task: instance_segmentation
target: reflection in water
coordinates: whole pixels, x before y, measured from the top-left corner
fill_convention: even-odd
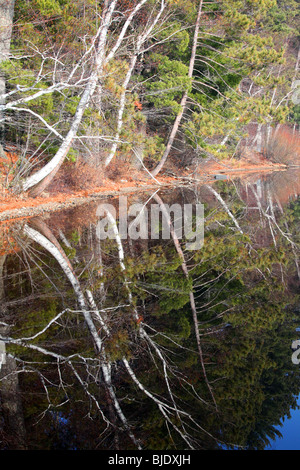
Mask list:
[[[135,195],[130,202],[144,205],[159,204],[170,228],[170,239],[122,239],[119,235],[117,200],[109,199],[117,213],[117,221],[106,211],[115,239],[100,240],[97,233],[99,203],[55,214],[47,219],[36,218],[1,227],[0,264],[0,340],[1,347],[0,392],[1,398],[0,445],[1,449],[208,449],[231,448],[264,449],[277,433],[276,427],[295,405],[300,386],[298,366],[292,363],[291,343],[297,338],[296,328],[299,324],[299,189],[293,175],[279,173],[271,178],[256,177],[247,182],[221,181],[213,185],[177,188],[171,192]],[[205,204],[205,232],[203,248],[192,251],[186,249],[186,241],[176,236],[173,219],[165,213],[165,204]]]

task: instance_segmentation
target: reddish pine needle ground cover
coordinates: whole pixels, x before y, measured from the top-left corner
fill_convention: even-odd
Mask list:
[[[17,211],[25,208],[32,209],[32,214],[27,213],[26,218],[36,214],[35,208],[49,206],[49,210],[58,210],[60,204],[82,202],[96,196],[115,195],[123,192],[127,194],[141,190],[145,190],[157,187],[171,187],[182,182],[200,182],[214,181],[214,175],[220,173],[227,174],[230,179],[237,176],[243,177],[253,172],[267,172],[284,169],[286,165],[274,164],[260,156],[253,156],[249,158],[245,158],[238,160],[224,160],[220,162],[211,161],[200,166],[196,170],[186,169],[177,170],[173,164],[164,170],[154,179],[143,170],[130,170],[130,175],[124,170],[115,175],[113,170],[107,175],[101,177],[100,185],[90,181],[82,182],[80,190],[66,182],[65,175],[59,176],[53,185],[39,197],[33,198],[27,194],[15,195],[4,189],[0,190],[0,220],[9,219],[10,215],[14,219],[25,216]],[[5,161],[0,159],[0,180],[10,180],[11,176],[7,170],[10,165],[14,165],[18,158],[15,154],[7,153]]]

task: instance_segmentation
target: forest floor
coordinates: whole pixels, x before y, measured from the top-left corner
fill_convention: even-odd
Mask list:
[[[86,189],[75,190],[70,187],[66,189],[63,185],[56,184],[51,187],[39,197],[33,198],[27,194],[15,195],[3,190],[0,193],[0,222],[32,217],[84,204],[93,200],[110,196],[117,196],[121,194],[132,194],[137,192],[161,189],[169,189],[173,187],[185,185],[211,183],[216,182],[216,175],[221,175],[223,179],[244,178],[254,173],[267,173],[275,171],[282,171],[286,169],[285,165],[272,163],[260,157],[254,157],[237,160],[223,160],[219,162],[213,160],[199,165],[197,169],[176,169],[166,167],[155,179],[148,174],[144,170],[131,172],[130,175],[123,174],[116,179],[102,176],[100,185],[90,186]]]

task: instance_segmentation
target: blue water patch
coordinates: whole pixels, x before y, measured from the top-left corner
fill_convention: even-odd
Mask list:
[[[279,437],[272,441],[270,445],[265,448],[265,450],[300,450],[300,409],[290,410],[290,418],[285,417],[282,421],[282,426],[275,427],[281,432],[282,436],[281,438]],[[300,397],[299,395],[297,402],[298,407],[300,407]]]

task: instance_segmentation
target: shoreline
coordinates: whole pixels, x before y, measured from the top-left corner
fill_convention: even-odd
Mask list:
[[[188,174],[181,176],[174,175],[170,176],[165,175],[155,179],[152,184],[149,184],[149,178],[138,181],[133,185],[126,180],[122,180],[116,183],[111,182],[109,187],[105,186],[82,191],[75,191],[69,194],[63,193],[59,193],[55,195],[43,196],[32,198],[24,196],[16,197],[8,197],[0,202],[0,222],[29,218],[86,204],[102,198],[115,197],[121,194],[126,194],[161,189],[169,189],[173,187],[201,184],[213,183],[217,181],[216,176],[220,174],[224,176],[228,173],[231,173],[229,177],[223,179],[227,181],[235,177],[242,178],[257,173],[262,174],[288,170],[287,166],[279,164],[267,165],[250,165],[247,167],[236,167],[232,166],[227,168],[223,162],[212,165],[214,166],[206,171],[195,174]]]

